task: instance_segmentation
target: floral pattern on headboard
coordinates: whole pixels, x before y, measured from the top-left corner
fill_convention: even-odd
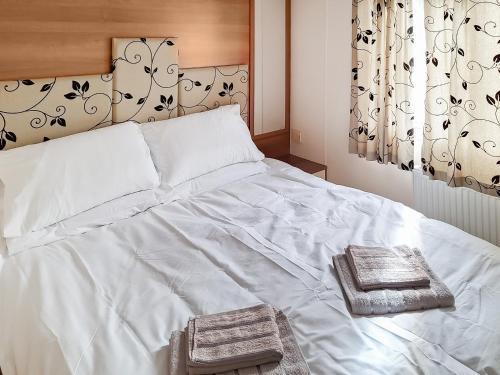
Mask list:
[[[113,122],[118,123],[128,121],[135,121],[141,123],[162,120],[177,117],[178,92],[177,88],[178,66],[178,50],[175,38],[113,38],[112,59],[112,70],[114,75],[113,84]]]
[[[216,108],[223,105],[236,104],[240,104],[242,118],[248,123],[248,87],[249,75],[248,66],[244,65],[237,65],[233,66],[225,66],[201,68],[179,69],[179,107],[178,111],[180,116],[192,113],[205,111]]]
[[[101,75],[39,79],[30,79],[0,82],[0,150],[5,150],[65,136],[109,125],[111,124],[112,80],[112,74],[105,74]]]

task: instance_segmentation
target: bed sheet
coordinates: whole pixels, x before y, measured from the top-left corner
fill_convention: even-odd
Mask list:
[[[165,374],[167,346],[172,331],[183,328],[190,316],[239,308],[262,302],[271,303],[286,313],[313,374],[500,374],[500,249],[446,224],[431,220],[404,206],[371,194],[331,184],[275,161],[267,160],[263,171],[230,179],[218,184],[216,178],[202,190],[188,190],[129,217],[73,234],[41,246],[34,247],[6,259],[0,274],[0,365],[5,374]],[[331,256],[340,253],[348,243],[388,246],[402,244],[419,247],[435,272],[449,287],[456,297],[456,308],[372,317],[350,315],[331,262]]]
[[[234,164],[186,182],[175,187],[164,184],[155,189],[136,192],[110,201],[40,230],[32,232],[23,236],[0,241],[0,252],[4,243],[13,253],[20,252],[65,238],[84,233],[98,227],[108,225],[135,215],[159,204],[164,204],[212,189],[255,174],[264,172],[267,168],[266,164],[262,162],[250,162]],[[3,209],[0,205],[0,215]],[[0,189],[0,198],[2,193]]]

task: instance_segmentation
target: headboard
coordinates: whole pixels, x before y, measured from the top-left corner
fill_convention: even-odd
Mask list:
[[[248,120],[248,85],[249,79],[248,66],[242,65],[183,69],[178,68],[178,41],[174,38],[114,38],[113,43],[112,74],[0,82],[0,151],[39,142],[130,120],[141,123],[151,121],[156,121],[207,110],[223,105],[240,103],[243,119]]]
[[[248,110],[249,102],[248,91],[249,73],[247,65],[239,65],[235,66],[226,66],[192,69],[179,69],[179,115],[183,115],[207,110],[217,108],[218,106],[232,104],[240,104],[242,118],[248,123]]]
[[[114,74],[113,85],[113,122],[117,123],[132,120],[140,123],[177,117],[177,106],[178,90],[177,86],[178,74],[178,51],[176,38],[114,38],[112,50],[112,69]]]
[[[82,76],[12,81],[0,82],[0,150],[41,142],[48,139],[61,137],[104,126],[111,125],[112,99],[112,75],[107,73],[102,75]]]

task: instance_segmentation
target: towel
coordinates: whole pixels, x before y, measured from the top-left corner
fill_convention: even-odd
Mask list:
[[[354,314],[365,315],[384,314],[426,309],[445,307],[450,307],[454,305],[454,297],[446,286],[433,272],[429,267],[418,249],[413,249],[416,258],[430,278],[430,286],[426,287],[399,289],[383,289],[364,291],[358,287],[350,269],[346,255],[338,255],[333,257],[334,266],[339,276],[340,282],[350,304],[351,310]]]
[[[187,375],[186,358],[186,346],[185,333],[181,331],[174,331],[171,336],[169,346],[168,357],[168,361],[169,375]]]
[[[186,331],[187,336],[187,363],[190,374],[208,374],[229,371],[239,367],[247,367],[279,361],[283,358],[283,347],[279,336],[279,332],[273,307],[265,304],[260,304],[249,308],[217,314],[201,316],[189,321]]]
[[[299,346],[296,341],[289,323],[285,315],[280,311],[273,309],[274,314],[283,350],[283,355],[282,360],[254,366],[245,367],[245,363],[240,367],[235,368],[237,371],[221,371],[213,372],[210,374],[222,375],[238,373],[240,375],[310,375],[310,371],[304,359]],[[187,335],[185,331],[177,331],[172,334],[168,353],[169,375],[182,375],[191,374],[192,368],[186,365],[187,357],[186,350],[189,346],[186,339]]]
[[[369,247],[349,245],[345,252],[352,274],[361,290],[368,290],[388,288],[398,288],[425,287],[430,286],[430,279],[419,263],[412,249],[406,246],[402,246],[393,248]]]

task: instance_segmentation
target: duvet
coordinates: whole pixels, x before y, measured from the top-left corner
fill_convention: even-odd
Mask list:
[[[159,375],[166,373],[166,352],[171,332],[183,328],[190,316],[246,307],[261,302],[269,303],[286,312],[312,374],[500,374],[500,249],[448,225],[428,219],[404,206],[374,195],[328,183],[274,160],[266,160],[266,164],[251,173],[237,173],[235,168],[217,171],[217,176],[207,177],[210,183],[191,182],[188,191],[173,190],[156,194],[155,201],[136,206],[134,210],[115,218],[108,212],[94,224],[63,226],[45,236],[40,236],[16,256],[3,256],[0,267],[0,364],[4,375],[129,374]],[[455,308],[370,317],[351,315],[330,260],[350,243],[369,245],[406,245],[420,248],[429,264],[456,296]]]

